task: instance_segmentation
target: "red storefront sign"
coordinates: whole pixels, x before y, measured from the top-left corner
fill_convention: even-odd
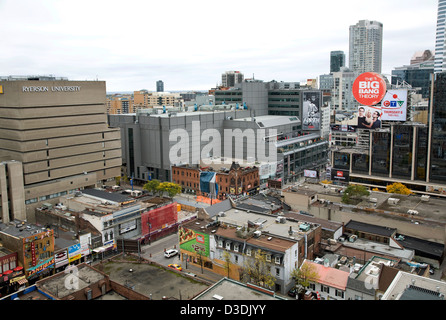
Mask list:
[[[35,266],[36,264],[36,254],[35,245],[33,241],[31,244],[31,250],[32,262],[32,266]]]

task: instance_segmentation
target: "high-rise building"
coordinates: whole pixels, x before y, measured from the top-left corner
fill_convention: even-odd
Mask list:
[[[399,82],[399,83],[406,82],[414,88],[416,88],[421,95],[425,99],[429,98],[430,93],[430,89],[431,75],[434,71],[434,64],[433,60],[426,60],[428,61],[417,63],[412,63],[408,65],[397,67],[392,71],[392,84],[395,85]]]
[[[344,67],[345,65],[345,53],[342,51],[331,51],[330,54],[330,73],[335,72],[339,72],[341,67]]]
[[[164,84],[162,80],[158,80],[156,83],[156,91],[159,92],[164,92]]]
[[[225,87],[233,87],[235,84],[243,82],[244,78],[244,74],[239,71],[226,71],[226,72],[222,74],[222,86]]]
[[[435,54],[435,62],[434,71],[435,73],[442,72],[446,70],[446,58],[445,54],[446,36],[445,32],[446,16],[446,0],[438,0],[437,27],[436,33]]]
[[[357,111],[358,103],[354,97],[352,89],[354,81],[358,75],[358,72],[352,72],[347,68],[343,67],[339,72],[332,73],[333,79],[333,87],[331,93],[331,103],[333,110],[343,112],[348,112],[353,113]]]
[[[422,51],[419,51],[415,52],[410,61],[410,64],[417,64],[427,62],[434,61],[434,55],[431,50],[426,50]]]
[[[73,193],[77,190],[106,184],[113,185],[116,177],[121,175],[121,146],[119,130],[108,128],[106,109],[106,86],[104,81],[72,81],[56,79],[49,80],[18,78],[0,81],[0,140],[0,161],[7,161],[6,170],[0,170],[0,183],[21,177],[23,186],[17,181],[8,188],[0,188],[2,203],[10,202],[12,211],[18,203],[11,203],[11,200],[23,198],[26,208],[26,217],[31,223],[36,208],[44,203],[55,203],[61,195]],[[18,217],[10,212],[10,216]],[[7,194],[1,190],[8,190]]]
[[[432,113],[431,118],[430,129],[432,133],[432,137],[430,169],[430,182],[446,183],[446,136],[445,132],[446,128],[446,73],[442,72],[442,73],[435,74],[433,93],[433,98],[431,102]]]
[[[377,21],[361,20],[355,25],[350,26],[349,31],[349,66],[352,71],[361,73],[368,72],[374,72],[381,73],[382,63],[382,52],[383,30],[383,24]]]

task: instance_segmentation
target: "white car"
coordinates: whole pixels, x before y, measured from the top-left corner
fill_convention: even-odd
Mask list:
[[[170,250],[166,250],[164,253],[164,255],[166,258],[170,258],[178,254],[178,250],[174,249],[168,249]]]

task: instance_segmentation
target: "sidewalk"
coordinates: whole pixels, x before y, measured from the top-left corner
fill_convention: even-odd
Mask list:
[[[199,266],[189,262],[186,264],[186,262],[182,260],[181,264],[184,273],[191,273],[196,275],[196,277],[215,283],[225,277],[223,276],[215,273],[203,267],[203,269]]]

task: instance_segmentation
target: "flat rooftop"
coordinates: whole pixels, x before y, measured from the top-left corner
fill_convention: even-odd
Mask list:
[[[255,288],[227,278],[223,278],[215,284],[194,298],[193,300],[232,300],[234,301],[242,299],[245,300],[285,300],[282,298],[278,297],[274,295],[274,293],[269,294],[260,290],[256,290]]]
[[[414,250],[404,249],[395,248],[391,247],[387,244],[376,242],[369,241],[364,239],[359,238],[352,242],[346,241],[341,244],[346,247],[350,247],[358,250],[370,252],[374,253],[377,255],[391,256],[399,259],[406,260],[412,260],[414,256]]]
[[[446,205],[446,199],[438,197],[430,196],[429,201],[424,201],[421,195],[403,195],[374,191],[370,191],[370,196],[366,197],[362,201],[355,205],[347,205],[341,203],[342,194],[340,192],[344,187],[330,184],[325,186],[321,184],[304,183],[296,186],[283,191],[290,192],[293,188],[299,192],[303,191],[310,192],[312,191],[318,193],[318,199],[325,199],[324,194],[331,199],[335,197],[340,200],[332,203],[336,206],[342,205],[343,210],[354,211],[352,212],[363,211],[369,213],[388,214],[397,217],[416,220],[425,224],[436,225],[441,224],[446,227],[446,215],[444,214]],[[389,203],[389,198],[398,199],[396,204]],[[410,209],[419,212],[416,214],[407,214]],[[322,204],[314,203],[313,205],[324,205]]]
[[[83,264],[72,268],[73,273],[69,273],[68,271],[59,273],[55,275],[45,278],[37,282],[38,287],[43,291],[48,293],[56,297],[61,299],[68,296],[73,293],[80,291],[101,280],[106,278],[106,276],[100,272],[93,268],[92,268],[85,264]],[[66,282],[72,278],[76,280],[76,286],[67,286]]]
[[[218,221],[231,225],[240,226],[248,226],[248,221],[253,223],[259,225],[261,231],[275,235],[292,239],[299,239],[304,236],[306,232],[301,231],[300,227],[307,224],[310,228],[309,230],[319,227],[319,224],[310,223],[303,221],[290,221],[286,220],[285,223],[277,223],[277,215],[260,214],[233,208],[224,212],[224,216],[218,216]],[[293,231],[293,236],[289,235],[290,227]]]
[[[14,220],[7,224],[0,223],[0,232],[2,232],[18,238],[25,238],[30,237],[36,234],[52,230],[44,227],[29,223],[22,221]]]

